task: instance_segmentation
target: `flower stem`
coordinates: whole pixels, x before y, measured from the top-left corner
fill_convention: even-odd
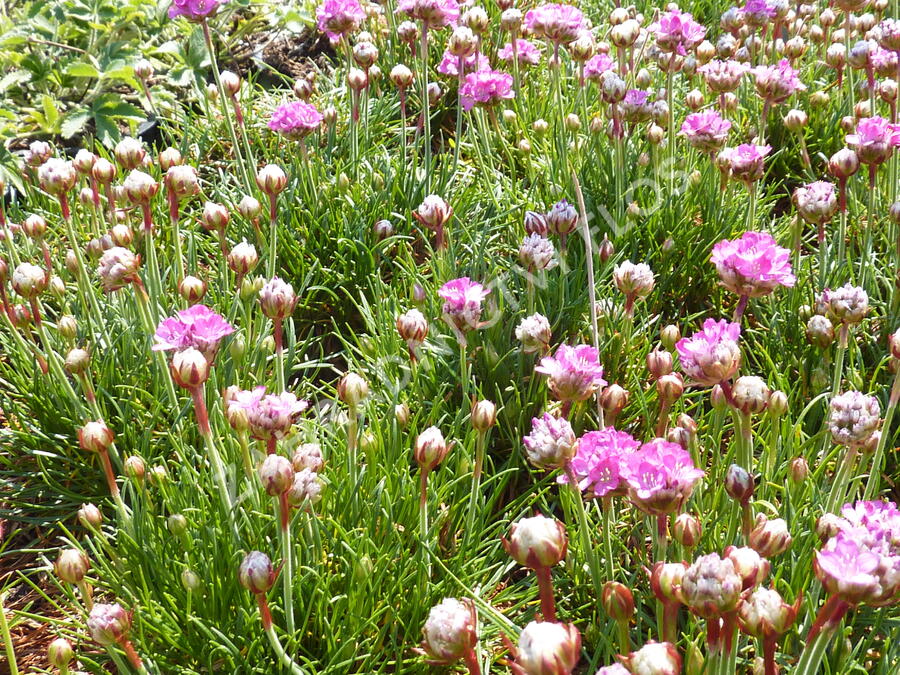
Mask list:
[[[586,512],[581,492],[578,485],[578,481],[571,466],[567,463],[565,470],[576,504],[576,513],[578,520],[578,527],[582,542],[583,554],[587,560],[590,574],[596,598],[600,598],[602,594],[601,574],[598,559],[591,540],[591,531],[588,524]]]
[[[472,485],[469,502],[466,526],[465,537],[467,540],[471,537],[475,530],[475,514],[478,509],[481,495],[480,490],[481,478],[484,460],[485,438],[486,434],[482,432],[477,433],[475,447],[475,461],[472,479]]]
[[[200,434],[203,438],[208,458],[212,467],[216,483],[220,493],[222,504],[237,535],[237,530],[234,515],[234,505],[229,492],[224,466],[213,439],[209,421],[203,386],[201,385],[190,389]]]
[[[869,477],[864,494],[864,499],[868,501],[874,498],[880,487],[881,467],[887,442],[891,435],[891,426],[900,398],[900,368],[897,369],[891,391],[888,406],[886,410],[880,439],[873,457]]]
[[[550,568],[545,566],[541,566],[534,569],[538,582],[541,610],[543,621],[556,622],[556,613],[555,602],[552,585],[552,581]]]
[[[0,632],[2,634],[7,660],[10,675],[18,675],[19,673],[15,652],[12,642],[10,629],[6,619],[5,609],[3,605],[4,594],[0,594]]]
[[[287,501],[287,493],[282,493],[279,503],[279,509],[281,520],[281,530],[283,565],[282,573],[284,608],[288,634],[292,636],[295,631],[295,627],[292,588],[293,582],[293,561],[292,540],[290,534],[290,507]]]

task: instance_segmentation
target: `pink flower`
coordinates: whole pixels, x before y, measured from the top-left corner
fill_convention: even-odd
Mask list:
[[[523,438],[527,458],[535,466],[546,469],[563,468],[572,458],[577,445],[577,438],[569,422],[563,417],[557,418],[547,412],[541,418],[532,418],[532,428],[531,433]]]
[[[460,88],[461,101],[464,109],[468,111],[475,105],[486,107],[494,106],[503,100],[514,98],[514,93],[512,88],[513,80],[511,75],[499,71],[483,70],[467,75],[464,82]]]
[[[464,332],[478,328],[479,321],[481,314],[483,301],[491,291],[466,277],[462,277],[445,283],[438,291],[438,295],[445,301],[442,309],[445,319],[454,327],[460,331]]]
[[[877,116],[862,119],[858,122],[855,133],[847,135],[845,140],[856,152],[861,162],[872,165],[878,165],[890,158],[894,147],[900,146],[900,125],[892,124],[886,119]]]
[[[691,146],[702,152],[709,153],[716,152],[723,147],[727,140],[730,129],[732,125],[730,121],[723,119],[714,109],[704,112],[689,114],[681,127],[681,132],[687,139]]]
[[[880,46],[885,50],[893,52],[900,52],[900,19],[892,18],[888,18],[881,21],[876,28],[876,38]]]
[[[878,597],[881,589],[878,571],[881,560],[880,556],[870,550],[851,534],[841,531],[827,542],[824,548],[816,553],[814,567],[816,574],[828,592],[838,596],[850,603],[855,604]]]
[[[815,181],[806,185],[797,188],[793,194],[792,199],[800,215],[805,221],[815,224],[822,224],[829,221],[837,211],[838,203],[834,185],[826,181]]]
[[[590,58],[584,65],[584,75],[588,80],[599,83],[604,73],[613,70],[616,64],[613,61],[607,54],[599,53]]]
[[[455,0],[400,0],[397,5],[397,11],[403,12],[412,18],[422,21],[428,29],[434,29],[456,24],[459,18],[459,3]]]
[[[743,76],[751,68],[748,64],[734,60],[720,60],[714,59],[699,67],[698,71],[704,78],[711,90],[717,93],[731,92],[737,89]]]
[[[197,22],[214,15],[218,10],[220,5],[224,4],[229,0],[173,0],[168,11],[168,18],[173,19],[182,16],[190,21]]]
[[[516,40],[516,47],[518,62],[520,66],[527,66],[536,65],[540,62],[541,54],[539,50],[532,42],[521,38]],[[511,64],[515,58],[512,47],[512,43],[506,43],[498,52],[497,57],[501,60]]]
[[[897,72],[898,52],[875,46],[869,51],[869,60],[876,75],[887,78],[895,77]]]
[[[650,515],[665,515],[678,510],[690,496],[695,484],[705,473],[695,467],[689,453],[677,444],[660,439],[656,439],[641,446],[639,450],[629,455],[625,462],[624,478],[627,484],[631,501],[640,509]]]
[[[717,321],[708,318],[703,325],[703,330],[688,338],[684,338],[677,342],[676,346],[682,369],[687,376],[694,382],[701,385],[712,386],[725,381],[732,377],[740,365],[741,357],[738,342],[740,335],[740,325],[723,320]]]
[[[228,398],[226,405],[229,411],[240,410],[246,415],[251,435],[258,440],[282,439],[289,433],[296,417],[308,408],[308,402],[298,400],[295,395],[289,392],[278,394],[266,394],[264,385],[248,391],[237,391]]]
[[[655,35],[657,44],[661,50],[685,55],[705,38],[706,28],[695,21],[690,13],[674,10],[662,14],[657,22],[653,23],[649,28]]]
[[[577,39],[586,27],[584,15],[580,10],[570,5],[554,3],[548,3],[537,7],[527,12],[524,18],[524,25],[527,30],[539,37],[544,38],[558,45],[570,43]]]
[[[720,155],[727,161],[730,168],[732,177],[748,184],[755,182],[763,177],[765,166],[764,162],[765,158],[771,151],[771,146],[767,145],[763,146],[747,144],[742,144],[734,148],[725,148]]]
[[[566,402],[586,400],[607,383],[603,378],[603,368],[600,363],[598,351],[589,345],[570,346],[563,344],[558,349],[554,357],[544,357],[534,371],[548,376],[548,387],[558,400]]]
[[[723,285],[740,296],[759,297],[770,293],[779,286],[792,287],[797,279],[792,273],[789,250],[778,246],[772,236],[768,233],[748,231],[738,239],[720,241],[713,247],[711,260],[716,267]]]
[[[490,70],[490,64],[488,58],[482,53],[474,53],[463,58],[463,71],[475,71]],[[437,71],[442,74],[454,77],[458,76],[458,69],[459,57],[452,54],[449,50],[445,50],[441,63],[437,66]]]
[[[766,0],[748,0],[741,11],[747,23],[752,26],[763,26],[776,16],[776,11],[774,7],[770,6]]]
[[[195,348],[211,359],[215,354],[221,339],[234,332],[234,328],[220,315],[200,303],[178,313],[173,317],[166,318],[159,323],[154,338],[156,342],[151,349],[157,351],[181,350],[189,348]]]
[[[803,91],[807,87],[798,79],[799,72],[792,67],[789,60],[783,59],[773,66],[758,66],[752,70],[756,78],[756,88],[759,95],[771,104],[777,104],[783,102],[797,91]]]
[[[294,101],[279,106],[273,113],[268,124],[269,129],[278,132],[290,139],[300,139],[315,131],[321,124],[323,117],[313,105],[302,101]]]
[[[626,487],[623,476],[627,458],[642,445],[629,434],[606,426],[604,430],[585,433],[579,441],[577,450],[569,465],[578,480],[578,487],[589,496],[602,497],[622,491]],[[568,483],[568,476],[559,476],[558,483]]]
[[[357,0],[324,0],[317,8],[316,13],[318,30],[325,33],[332,42],[336,42],[348,33],[356,31],[367,16]]]

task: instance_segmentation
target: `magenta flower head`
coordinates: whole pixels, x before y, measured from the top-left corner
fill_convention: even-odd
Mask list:
[[[750,184],[762,178],[764,173],[764,161],[771,151],[771,146],[767,145],[763,146],[750,144],[742,144],[734,148],[725,148],[720,155],[722,159],[726,160],[731,172],[731,176],[735,179]]]
[[[900,146],[900,125],[892,124],[887,120],[881,117],[876,116],[861,119],[858,123],[854,134],[848,134],[845,139],[848,145],[854,150],[862,163],[870,165],[879,165],[891,157],[894,148]]]
[[[703,471],[695,467],[689,453],[678,444],[660,439],[656,439],[642,445],[639,449],[628,456],[624,464],[625,476],[630,500],[640,509],[650,515],[665,515],[678,511],[691,494],[695,483],[705,475]]]
[[[445,320],[453,327],[462,333],[478,328],[484,300],[490,292],[490,290],[466,277],[462,277],[445,283],[439,290],[438,295],[445,301],[442,310]]]
[[[816,181],[797,188],[792,195],[792,200],[800,216],[807,222],[820,225],[829,221],[837,211],[838,201],[833,184],[826,181]]]
[[[360,4],[355,0],[324,0],[316,9],[317,27],[319,31],[325,33],[331,42],[337,42],[347,34],[356,31],[364,20],[366,15]]]
[[[711,90],[719,94],[736,90],[740,84],[743,75],[749,70],[750,66],[746,63],[734,60],[722,60],[714,59],[699,67],[698,71],[702,76]]]
[[[738,343],[740,336],[740,325],[723,320],[717,321],[708,318],[704,323],[703,330],[677,342],[676,346],[683,371],[694,383],[707,386],[713,386],[731,378],[740,366],[741,355]]]
[[[706,28],[694,20],[692,14],[676,10],[662,13],[658,21],[652,24],[649,28],[654,34],[658,47],[663,51],[676,53],[684,56],[704,39],[706,32]]]
[[[535,372],[548,376],[548,386],[555,397],[560,401],[569,402],[586,400],[607,383],[603,378],[603,368],[599,361],[599,352],[594,348],[587,345],[570,346],[563,343],[558,349],[555,355],[544,357],[536,367]]]
[[[789,60],[783,58],[776,65],[768,66],[760,65],[753,69],[756,80],[756,88],[759,95],[770,104],[782,103],[796,92],[805,90],[806,86],[798,79],[799,72],[792,67]]]
[[[526,30],[557,45],[570,43],[577,39],[586,27],[585,17],[579,9],[568,4],[547,3],[530,10],[525,14],[524,23]]]
[[[547,412],[541,418],[532,418],[532,428],[531,433],[523,438],[527,458],[532,465],[544,469],[556,469],[563,468],[572,459],[577,447],[577,438],[569,422],[564,417],[557,418]]]
[[[880,46],[885,50],[895,52],[900,52],[900,19],[892,18],[885,18],[876,28],[877,34],[876,38]]]
[[[151,350],[160,351],[181,350],[192,347],[200,351],[210,360],[214,357],[221,339],[234,332],[234,328],[220,315],[201,304],[196,304],[185,310],[180,311],[173,317],[166,318],[159,323],[154,337],[155,343]]]
[[[229,0],[173,0],[168,11],[168,18],[173,19],[181,16],[189,21],[194,22],[200,22],[216,14],[220,6],[226,3]]]
[[[766,25],[770,20],[776,16],[776,9],[765,0],[748,0],[741,10],[741,14],[748,25],[756,27],[760,27]]]
[[[291,140],[300,140],[320,127],[323,117],[320,112],[311,104],[301,101],[294,101],[277,106],[268,123],[268,128],[281,134]]]
[[[92,637],[99,645],[106,646],[116,644],[126,639],[130,630],[132,618],[131,613],[127,611],[118,603],[108,604],[97,603],[93,606],[87,621],[87,628]]]
[[[516,52],[514,55],[512,43],[507,43],[498,51],[497,56],[500,60],[510,64],[517,58],[519,67],[524,67],[536,65],[540,62],[541,57],[541,53],[537,47],[532,42],[520,38],[516,40]]]
[[[482,70],[467,75],[460,89],[461,102],[465,110],[471,110],[473,106],[486,107],[493,107],[503,100],[514,98],[514,93],[512,88],[513,80],[511,75],[499,71],[487,70]]]
[[[431,608],[423,629],[423,639],[422,648],[432,665],[451,665],[456,661],[466,656],[474,647],[478,641],[477,626],[474,604],[468,598],[461,601],[454,598],[445,598],[441,603]]]
[[[589,497],[602,497],[624,493],[627,487],[624,477],[627,458],[640,448],[641,444],[628,433],[615,430],[611,426],[604,429],[586,433],[579,440],[576,453],[569,464],[578,482],[578,487]],[[568,476],[559,476],[558,483],[568,483]]]
[[[615,63],[607,54],[602,53],[592,56],[584,65],[584,75],[588,80],[599,84],[604,73],[611,71],[615,68]]]
[[[463,58],[463,72],[475,72],[485,70],[490,70],[490,63],[488,58],[482,53],[473,52]],[[453,54],[449,50],[445,50],[441,61],[436,70],[441,74],[453,77],[458,77],[459,73],[459,57]]]
[[[426,28],[433,29],[441,28],[450,25],[456,25],[460,12],[459,3],[455,0],[400,0],[397,5],[397,11],[402,12],[414,19],[421,21]]]
[[[724,240],[717,243],[713,248],[711,260],[716,267],[723,285],[741,297],[760,297],[770,293],[779,286],[793,287],[796,279],[792,272],[790,260],[790,251],[777,245],[773,237],[767,233],[750,231],[743,234],[741,238],[734,240]]]
[[[282,439],[289,433],[296,417],[308,408],[308,402],[299,400],[290,391],[279,394],[266,394],[264,385],[251,390],[231,392],[226,401],[226,413],[230,419],[236,416],[245,416],[252,436],[258,440]]]
[[[732,125],[730,121],[724,119],[714,110],[689,114],[682,125],[681,132],[693,148],[705,153],[714,153],[719,151],[726,143]]]

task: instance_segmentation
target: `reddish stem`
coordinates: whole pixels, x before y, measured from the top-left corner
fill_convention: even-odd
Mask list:
[[[170,219],[173,222],[177,222],[179,217],[179,204],[178,199],[173,190],[167,186],[167,195]]]
[[[775,661],[775,655],[777,640],[777,635],[766,635],[762,641],[763,647],[764,671],[765,675],[778,675],[778,668]]]
[[[201,435],[205,437],[211,435],[207,406],[206,406],[203,386],[192,387],[190,390],[195,410],[195,414]]]
[[[541,609],[544,621],[556,622],[556,612],[550,568],[545,566],[539,566],[534,569],[538,581]]]
[[[275,454],[276,450],[276,446],[277,440],[274,436],[270,436],[266,441],[267,449],[267,454],[270,455]]]
[[[707,644],[710,655],[716,654],[721,651],[720,634],[720,617],[712,617],[707,619]]]
[[[680,605],[680,602],[667,600],[662,602],[663,606],[662,641],[674,644],[677,642],[677,617]]]
[[[62,217],[65,221],[69,220],[71,215],[70,210],[69,203],[67,195],[64,192],[59,195],[59,199]]]
[[[113,497],[118,497],[119,491],[108,453],[106,450],[101,450],[99,453],[110,492]]]
[[[481,675],[481,669],[476,655],[474,649],[468,648],[464,654],[463,658],[468,670],[469,675]]]
[[[427,501],[427,487],[428,471],[421,468],[420,473],[420,507],[424,507]]]
[[[152,222],[152,215],[149,202],[144,202],[141,204],[143,223],[144,231],[148,234],[152,232],[153,223]]]
[[[143,671],[143,663],[132,644],[128,639],[123,637],[119,643],[126,655],[133,668],[139,671]]]
[[[46,242],[42,239],[41,241],[43,256],[45,267],[45,278],[48,283],[52,274],[52,263],[51,254],[48,246]]]
[[[833,631],[837,626],[851,607],[851,605],[837,596],[829,596],[829,598],[819,611],[813,624],[810,629],[806,640],[807,644],[812,643],[819,633],[825,631]]]
[[[266,596],[267,595],[261,593],[256,595],[256,598],[260,614],[262,624],[265,631],[267,631],[271,628],[273,623]]]
[[[746,295],[742,295],[737,306],[736,307],[734,315],[734,322],[739,323],[746,309],[750,297]]]

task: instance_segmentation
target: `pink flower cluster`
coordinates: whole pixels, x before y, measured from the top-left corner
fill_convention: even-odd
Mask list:
[[[713,248],[711,260],[715,265],[723,285],[741,297],[759,297],[770,293],[779,286],[792,287],[797,280],[792,272],[789,250],[778,246],[772,236],[767,233],[750,231],[745,233],[739,239],[719,241]]]
[[[316,13],[318,30],[325,33],[332,42],[337,42],[348,33],[356,31],[365,19],[365,12],[357,0],[324,0],[317,8]]]
[[[799,80],[799,72],[790,65],[790,60],[782,59],[776,65],[766,66],[761,65],[753,69],[756,80],[756,89],[761,97],[771,104],[781,103],[798,91],[803,91],[807,87]]]
[[[483,107],[490,107],[496,105],[503,100],[514,98],[514,93],[512,88],[513,80],[511,75],[499,71],[489,70],[482,70],[467,75],[460,89],[461,102],[465,110],[469,110],[476,105]]]
[[[269,129],[278,132],[290,139],[301,139],[316,130],[321,124],[323,117],[319,111],[311,104],[301,101],[294,101],[279,106],[273,113],[268,124]]]
[[[675,344],[683,372],[695,383],[708,386],[719,384],[731,378],[740,366],[741,356],[738,344],[741,331],[739,324],[721,320],[707,319],[703,325],[703,330],[687,338],[683,338]]]
[[[463,58],[463,72],[481,71],[490,69],[489,59],[482,53],[473,53]],[[458,77],[459,73],[459,57],[452,54],[449,50],[445,50],[441,62],[437,67],[437,71],[442,74],[454,77]]]
[[[421,21],[428,29],[434,29],[456,24],[459,18],[460,10],[458,2],[454,0],[400,0],[397,5],[397,11],[402,12],[414,19]]]
[[[723,119],[715,110],[709,110],[704,112],[694,113],[688,115],[681,127],[681,132],[686,138],[692,147],[702,152],[713,153],[721,149],[725,144],[732,125],[730,121]]]
[[[168,11],[168,17],[171,19],[181,16],[190,21],[197,22],[201,21],[215,14],[221,5],[225,4],[229,0],[173,0]]]
[[[642,445],[639,450],[629,455],[625,462],[624,478],[628,488],[629,499],[640,509],[650,515],[666,515],[678,510],[690,496],[697,481],[705,475],[703,471],[695,467],[690,454],[677,444],[660,439],[655,439]]]
[[[540,62],[541,54],[538,48],[532,42],[520,38],[516,40],[516,53],[514,56],[512,43],[507,43],[498,51],[497,55],[498,59],[511,64],[516,57],[520,66],[531,66],[536,65]]]
[[[696,69],[704,78],[711,90],[717,93],[731,92],[737,89],[743,76],[750,68],[749,64],[734,60],[722,60],[714,59]]]
[[[220,340],[234,332],[234,328],[220,315],[200,303],[185,310],[180,311],[173,317],[166,318],[160,322],[154,336],[155,343],[151,349],[157,351],[182,350],[192,348],[199,350],[210,360],[215,356]]]
[[[465,276],[445,283],[438,291],[438,295],[445,301],[442,309],[445,319],[458,330],[464,332],[478,328],[483,302],[491,290]]]
[[[225,403],[229,416],[238,411],[245,414],[252,437],[258,440],[282,439],[289,433],[296,417],[308,408],[308,402],[299,400],[293,393],[267,394],[264,386],[260,386],[248,391],[244,390],[230,393]]]
[[[603,368],[599,361],[599,354],[596,348],[586,345],[571,346],[563,344],[558,349],[555,355],[544,357],[536,368],[535,372],[548,376],[548,387],[558,400],[568,402],[585,400],[608,383],[603,378]]]
[[[706,32],[706,28],[694,20],[692,14],[676,10],[663,13],[657,22],[653,23],[649,28],[654,34],[657,44],[662,51],[677,53],[684,56],[704,39]]]
[[[584,67],[584,76],[589,80],[599,84],[604,73],[611,71],[615,68],[615,63],[607,54],[601,53],[595,55],[585,62]]]
[[[900,146],[900,125],[894,124],[879,116],[862,118],[858,123],[854,134],[848,134],[845,140],[856,152],[861,162],[866,164],[875,165],[880,164],[890,158],[894,148]]]
[[[589,432],[583,435],[579,441],[577,450],[569,465],[578,482],[578,487],[588,495],[600,498],[616,493],[624,492],[626,485],[627,459],[642,445],[629,434],[609,427],[602,430]],[[568,476],[559,476],[558,483],[568,483]]]
[[[567,4],[547,3],[528,11],[524,18],[524,25],[527,30],[535,35],[546,39],[558,45],[567,44],[576,40],[587,27],[583,13],[575,7]]]
[[[860,501],[853,505],[847,504],[842,508],[841,517],[831,517],[829,524],[836,532],[815,555],[814,566],[816,574],[828,592],[853,605],[864,603],[875,606],[890,605],[900,600],[900,512],[894,502]]]
[[[742,144],[736,147],[726,148],[720,153],[720,158],[726,162],[733,178],[749,184],[755,182],[763,177],[765,166],[765,159],[771,151],[771,146],[767,145],[763,146],[751,144]]]

